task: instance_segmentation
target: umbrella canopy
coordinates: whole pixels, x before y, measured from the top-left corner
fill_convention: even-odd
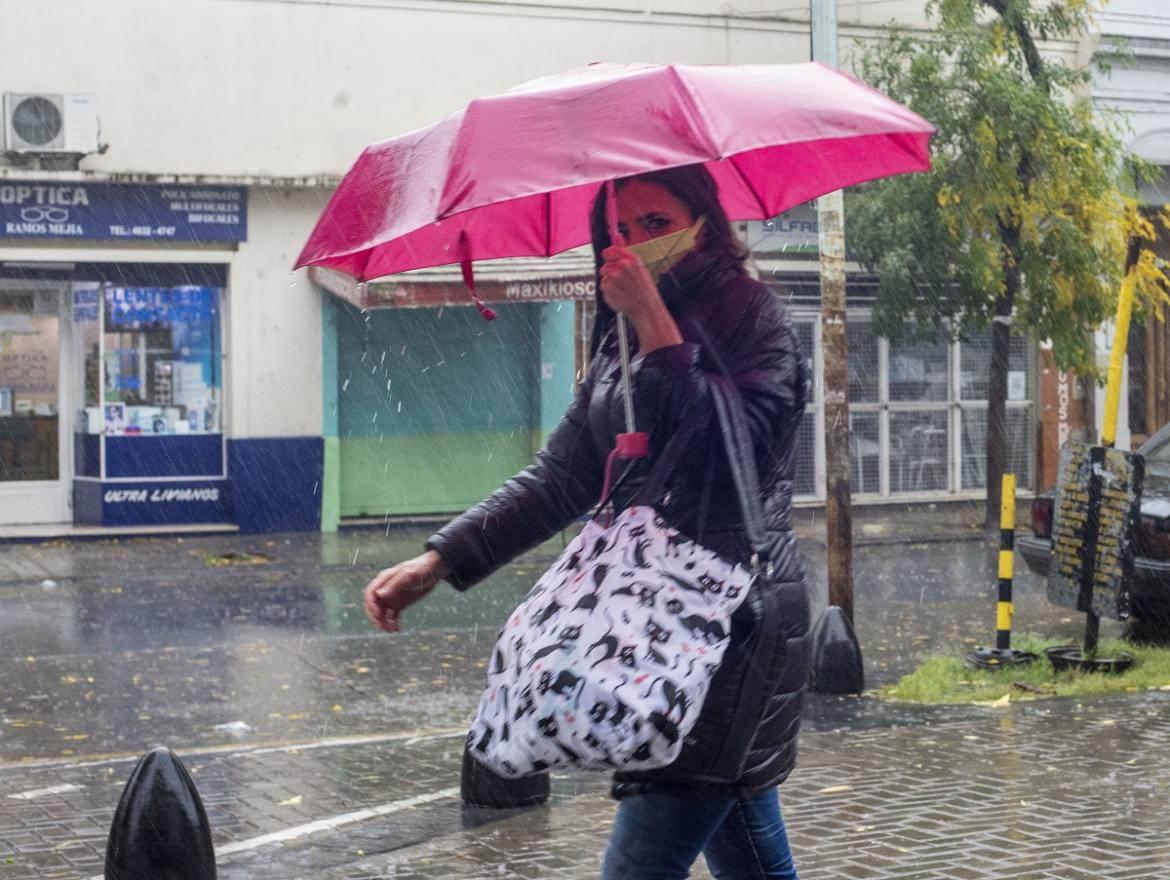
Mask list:
[[[430,126],[366,148],[339,185],[298,258],[297,266],[322,265],[365,279],[457,262],[519,256],[550,256],[590,241],[588,210],[603,181],[669,167],[703,162],[719,184],[721,200],[731,219],[766,219],[827,192],[880,177],[929,169],[928,140],[934,129],[927,121],[859,81],[817,62],[792,65],[691,66],[687,65],[599,64],[528,82],[505,93],[472,101],[467,107]]]

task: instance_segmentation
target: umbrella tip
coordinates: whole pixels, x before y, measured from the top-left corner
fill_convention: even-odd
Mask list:
[[[489,307],[485,306],[480,306],[479,309],[482,316],[486,321],[491,321],[496,319],[497,313]]]

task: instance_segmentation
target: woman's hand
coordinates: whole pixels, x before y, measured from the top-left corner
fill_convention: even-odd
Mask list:
[[[399,617],[406,608],[428,595],[440,579],[447,576],[450,572],[439,554],[431,549],[423,554],[381,571],[366,586],[364,594],[364,607],[366,615],[373,625],[389,633],[400,631]]]
[[[683,339],[649,272],[635,254],[620,243],[602,251],[603,262],[599,272],[603,297],[607,305],[615,311],[626,316],[633,324],[639,340],[639,352],[644,355],[656,349],[681,343]]]
[[[636,324],[641,316],[663,305],[660,294],[649,272],[635,254],[623,245],[619,244],[607,248],[602,252],[603,262],[600,268],[600,277],[603,297],[607,305],[615,311],[624,315]]]

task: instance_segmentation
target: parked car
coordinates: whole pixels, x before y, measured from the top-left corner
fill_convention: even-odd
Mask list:
[[[1134,568],[1129,587],[1133,597],[1133,616],[1143,623],[1170,625],[1170,423],[1167,423],[1136,450],[1144,456],[1146,465],[1140,507],[1141,511]],[[1016,549],[1032,572],[1047,577],[1050,561],[1055,492],[1050,490],[1034,498],[1031,509],[1032,535],[1020,535],[1016,541]]]

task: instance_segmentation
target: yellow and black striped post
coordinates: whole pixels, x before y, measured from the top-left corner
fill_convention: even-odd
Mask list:
[[[1002,651],[1008,651],[1011,647],[1011,633],[1014,610],[1012,598],[1012,586],[1014,558],[1015,504],[1016,479],[1014,474],[1004,474],[1002,479],[1000,547],[999,556],[996,649]]]
[[[1016,480],[1014,474],[1005,474],[1002,479],[1000,546],[998,560],[998,586],[996,644],[995,648],[979,647],[966,654],[966,663],[970,668],[987,669],[1001,669],[1024,665],[1038,658],[1031,652],[1011,649],[1011,633],[1014,610],[1012,595],[1014,556],[1014,537]]]

